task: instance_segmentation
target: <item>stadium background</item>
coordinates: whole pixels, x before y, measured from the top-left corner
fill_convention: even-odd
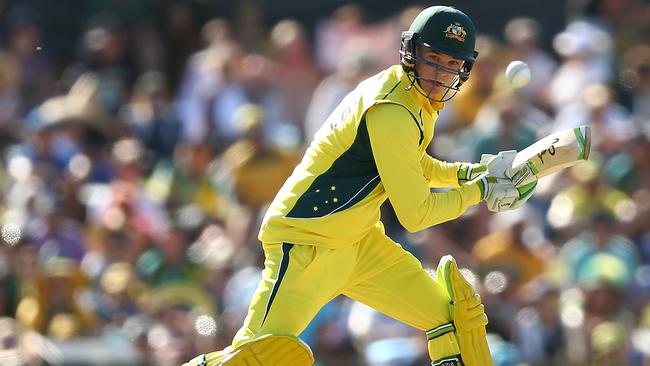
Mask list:
[[[300,157],[308,140],[336,104],[358,81],[398,61],[399,36],[425,2],[412,1],[307,1],[0,0],[0,284],[0,365],[177,365],[196,354],[226,346],[240,324],[261,269],[261,251],[255,236],[263,209]],[[477,206],[459,219],[415,234],[405,233],[386,204],[382,215],[391,236],[417,255],[429,269],[445,254],[453,254],[480,290],[490,318],[490,343],[496,365],[650,365],[650,2],[642,0],[583,0],[530,2],[516,1],[449,1],[472,16],[479,31],[479,60],[467,85],[442,113],[430,153],[444,160],[477,161],[481,154],[523,147],[551,131],[587,123],[593,128],[591,161],[540,182],[536,195],[523,209],[494,215]],[[427,364],[425,336],[348,299],[337,298],[322,310],[302,336],[315,352],[318,365],[406,366]],[[513,58],[528,61],[534,74],[530,86],[512,91],[503,81],[504,66]]]

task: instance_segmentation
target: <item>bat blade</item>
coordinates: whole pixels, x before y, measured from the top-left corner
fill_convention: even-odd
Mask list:
[[[588,159],[590,151],[591,139],[591,131],[589,126],[582,126],[557,132],[543,138],[521,151],[517,153],[512,165],[511,173],[514,184],[518,187],[524,186],[548,175],[570,167]]]

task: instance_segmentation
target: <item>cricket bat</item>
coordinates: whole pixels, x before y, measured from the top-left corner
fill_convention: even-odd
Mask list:
[[[513,183],[518,188],[523,187],[541,178],[572,166],[588,159],[590,151],[591,139],[590,126],[581,126],[575,128],[563,130],[544,137],[518,153],[514,159],[510,172]]]

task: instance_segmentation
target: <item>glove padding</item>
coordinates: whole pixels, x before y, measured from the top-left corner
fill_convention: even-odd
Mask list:
[[[486,327],[488,320],[479,296],[460,272],[454,258],[448,255],[441,258],[437,271],[436,281],[446,290],[450,300],[450,314],[456,328],[456,333],[459,339],[461,355],[464,366],[493,366],[486,337]]]
[[[511,178],[512,164],[517,154],[516,150],[500,151],[497,155],[485,154],[482,155],[480,163],[486,166],[487,174],[480,178],[485,178],[484,182],[481,186],[485,187],[482,198],[486,201],[488,209],[494,212],[500,212],[515,209],[524,204],[532,195],[537,185],[537,181],[519,187],[513,186]]]
[[[487,168],[485,164],[475,163],[461,163],[458,170],[457,175],[459,184],[463,184],[473,180],[479,176],[487,172]]]
[[[487,154],[481,154],[480,164],[486,166],[486,171],[491,175],[500,178],[511,178],[511,171],[513,162],[517,154],[517,150],[507,150],[505,151],[500,151],[497,155]]]
[[[519,194],[519,198],[514,201],[509,208],[510,210],[518,208],[528,201],[532,196],[534,192],[537,185],[537,180],[522,186],[517,187]]]
[[[512,182],[512,181],[506,178],[497,178],[486,174],[478,178],[479,180],[478,184],[482,192],[482,197],[490,211],[497,212],[506,211],[512,208],[512,205],[518,200],[520,196],[519,192]]]

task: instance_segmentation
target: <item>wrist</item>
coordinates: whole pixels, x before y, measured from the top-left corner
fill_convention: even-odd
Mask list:
[[[467,185],[472,185],[478,188],[480,197],[480,201],[485,200],[489,194],[490,188],[490,183],[492,178],[485,174],[483,174],[468,182]]]
[[[487,190],[486,182],[483,181],[479,178],[478,178],[460,185],[460,190],[465,198],[472,204],[477,204],[484,200],[486,196]]]

